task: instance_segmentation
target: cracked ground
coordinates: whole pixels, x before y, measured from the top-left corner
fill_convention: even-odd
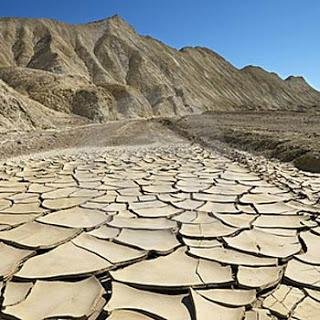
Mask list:
[[[40,320],[45,319],[206,320],[262,320],[275,319],[320,320],[320,234],[319,203],[320,175],[303,172],[285,164],[251,158],[244,163],[239,163],[195,144],[181,143],[172,145],[114,148],[31,156],[27,158],[7,160],[1,164],[0,179],[0,319]]]

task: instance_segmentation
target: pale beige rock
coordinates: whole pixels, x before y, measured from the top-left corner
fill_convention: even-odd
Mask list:
[[[113,212],[114,213],[109,212],[108,214],[113,216],[117,216],[119,218],[137,218],[137,215],[132,212],[129,210],[121,210],[123,211]]]
[[[28,188],[28,192],[33,193],[44,193],[48,192],[53,191],[53,188],[45,186],[45,185],[37,183],[32,183]]]
[[[306,263],[320,265],[320,239],[319,235],[317,235],[309,231],[307,232],[301,232],[299,236],[303,241],[307,248],[307,252],[295,255],[296,258]]]
[[[112,239],[116,237],[117,237],[120,232],[120,230],[116,228],[112,228],[108,226],[104,225],[103,225],[87,233],[90,235],[100,239]]]
[[[204,204],[204,202],[190,199],[186,199],[186,200],[176,202],[172,202],[172,204],[176,207],[180,209],[189,210],[195,210],[197,209]]]
[[[279,216],[275,218],[274,216],[262,215],[261,214],[253,223],[253,225],[258,227],[265,228],[277,228],[292,229],[309,228],[317,226],[316,222],[312,221],[309,216]]]
[[[167,254],[173,251],[180,243],[177,239],[175,233],[170,230],[151,230],[127,229],[123,228],[120,233],[116,240],[128,245],[140,248],[141,249],[149,251],[151,250],[156,252],[159,254]]]
[[[320,290],[320,266],[312,265],[303,262],[295,259],[292,259],[288,262],[287,267],[285,273],[285,277],[296,284],[302,285],[303,286],[307,286],[316,290]]]
[[[254,187],[251,191],[250,189],[250,193],[257,194],[266,194],[282,196],[284,194],[288,194],[289,189],[287,187],[283,186],[278,186],[280,187],[269,185],[271,186],[259,187]]]
[[[306,204],[297,200],[293,199],[285,204],[287,204],[289,206],[295,209],[296,209],[308,212],[317,213],[319,212],[319,207],[318,207],[313,204]],[[317,187],[317,191],[318,189],[320,187]]]
[[[195,200],[206,201],[216,203],[233,203],[236,201],[236,197],[232,195],[213,194],[203,193],[193,193],[193,197]]]
[[[217,220],[213,215],[213,214],[205,212],[199,211],[195,212],[197,213],[195,219],[190,223],[195,224],[196,224],[200,225],[216,223],[217,221]]]
[[[197,257],[202,258],[208,259],[219,262],[225,264],[237,265],[252,266],[272,266],[277,264],[277,259],[275,258],[264,257],[260,257],[235,250],[228,248],[224,248],[221,244],[210,248],[205,248],[200,247],[198,248],[194,247],[189,249],[190,254]]]
[[[305,290],[310,297],[315,300],[319,302],[320,302],[320,291],[307,288],[305,288]]]
[[[249,172],[249,173],[234,172],[230,171],[227,171],[222,174],[221,175],[221,179],[239,181],[255,181],[255,182],[260,180],[259,176]]]
[[[190,192],[188,193],[195,192],[199,192],[209,188],[210,186],[209,184],[201,183],[199,183],[199,180],[195,182],[186,182],[186,180],[183,184],[181,180],[175,185],[175,188],[183,192]]]
[[[130,180],[120,179],[113,179],[107,175],[106,177],[102,179],[103,183],[106,185],[107,185],[119,188],[133,188],[137,187],[137,185],[134,181]]]
[[[41,196],[42,199],[56,199],[69,197],[71,194],[78,190],[78,188],[74,187],[69,187],[65,188],[60,188],[55,190],[42,193]]]
[[[101,203],[110,203],[114,202],[117,196],[113,194],[107,194],[105,195],[104,195],[97,197],[93,199],[91,199],[91,201]]]
[[[28,184],[26,183],[11,181],[6,181],[2,180],[4,181],[0,181],[0,193],[4,192],[7,193],[23,192],[26,191]]]
[[[6,209],[2,210],[0,214],[27,214],[29,213],[34,214],[38,213],[40,214],[44,212],[44,209],[40,207],[39,202],[34,202],[36,203],[29,203],[23,204],[25,203],[14,204],[10,207]]]
[[[232,235],[233,234],[237,231],[237,229],[232,227],[227,226],[218,220],[214,218],[212,218],[212,223],[198,224],[183,224],[179,232],[182,235],[187,237],[202,238],[214,238]]]
[[[303,300],[303,301],[299,303],[295,309],[292,314],[292,319],[303,320],[317,320],[319,319],[320,311],[320,303],[308,297]]]
[[[161,193],[156,195],[157,198],[164,203],[167,202],[175,202],[180,201],[185,199],[186,198],[182,199],[180,197],[177,193]],[[187,199],[189,198],[190,200],[190,195]],[[150,196],[149,194],[148,196]],[[152,194],[151,196],[153,196]]]
[[[133,212],[139,216],[139,217],[150,218],[170,217],[178,214],[182,212],[182,210],[174,207],[170,205],[164,205],[166,206],[158,207],[154,207],[137,209],[133,209]]]
[[[252,215],[256,215],[257,214],[255,210],[252,205],[240,204],[238,203],[235,205],[238,210],[243,214],[243,213]]]
[[[248,288],[265,289],[274,286],[280,282],[283,275],[284,270],[282,266],[276,267],[252,267],[240,266],[238,270],[237,277],[239,284],[244,287]]]
[[[189,247],[202,248],[206,248],[221,247],[222,245],[223,244],[216,239],[212,239],[208,240],[204,239],[195,239],[183,238],[183,243]]]
[[[127,205],[123,203],[112,203],[108,205],[103,207],[103,210],[109,212],[113,212],[122,211],[127,209]]]
[[[4,199],[0,199],[0,213],[3,209],[4,210],[8,208],[12,205],[12,202],[10,200]]]
[[[251,181],[246,181],[242,180],[241,183],[242,184],[246,186],[259,187],[269,187],[271,186],[270,183],[264,180],[260,179],[261,180]]]
[[[74,198],[69,197],[71,198],[63,198],[51,199],[47,199],[42,202],[42,204],[45,208],[53,210],[60,210],[78,206],[84,203],[90,199],[88,198],[80,198],[72,197]]]
[[[15,203],[35,203],[39,201],[39,195],[37,194],[25,192],[23,193],[18,193],[11,196],[8,199],[12,200]]]
[[[261,231],[268,234],[285,237],[296,237],[298,233],[298,229],[294,229],[274,228],[264,228],[255,226],[254,229],[258,231]]]
[[[275,203],[280,202],[284,200],[283,197],[268,194],[264,193],[260,194],[253,194],[247,193],[240,198],[240,202],[246,204],[264,204]]]
[[[19,214],[15,215],[11,214],[0,214],[0,224],[11,226],[13,227],[18,225],[32,221],[39,217],[39,214]]]
[[[139,200],[139,201],[143,202],[147,202],[152,201],[158,199],[153,195],[140,195],[142,196],[138,196]]]
[[[107,205],[103,203],[99,203],[88,200],[86,203],[80,205],[81,208],[90,209],[96,210],[95,209],[99,210],[103,210],[103,208]]]
[[[17,244],[28,249],[45,249],[49,248],[54,247],[71,239],[75,237],[81,231],[76,229],[64,228],[55,226],[51,226],[44,224],[36,222],[30,222],[10,230],[0,232],[0,239],[15,244]]]
[[[300,289],[283,285],[281,284],[277,289],[263,300],[263,307],[270,310],[274,313],[284,318],[288,318],[299,301],[301,301],[305,296],[303,292]]]
[[[110,217],[103,212],[98,210],[87,209],[78,207],[74,207],[69,209],[61,210],[50,213],[44,216],[37,219],[37,221],[44,223],[49,224],[68,227],[75,228],[89,228],[97,226],[101,224],[105,223],[111,219]]]
[[[249,214],[242,213],[240,214],[229,214],[213,213],[214,217],[218,218],[220,220],[225,224],[232,227],[239,228],[250,228],[250,227],[252,223],[256,218],[256,216]]]
[[[110,226],[119,228],[140,229],[158,230],[167,229],[175,229],[177,226],[176,222],[170,220],[165,218],[127,218],[114,216],[111,221],[107,223]]]
[[[251,305],[256,299],[256,290],[229,289],[220,289],[201,289],[195,290],[196,292],[207,299],[220,304],[233,307],[238,307]]]
[[[34,251],[18,249],[0,242],[0,278],[6,278],[10,276],[16,271],[20,264],[30,257],[34,254]]]
[[[101,179],[101,177],[99,177],[94,174],[80,174],[78,173],[74,175],[74,178],[79,182],[93,182],[100,181]]]
[[[236,214],[241,212],[236,208],[234,203],[225,203],[211,202],[207,202],[202,206],[197,209],[197,210],[211,213],[219,213]]]
[[[171,184],[160,184],[158,185],[150,185],[142,186],[143,191],[150,193],[166,193],[175,192],[178,190],[174,188],[173,188]]]
[[[112,312],[108,318],[108,320],[152,320],[154,319],[150,317],[138,312],[129,310],[123,310],[119,309]]]
[[[214,262],[205,261],[202,267],[203,271],[198,270],[200,259],[197,259],[187,256],[184,248],[181,248],[166,256],[150,260],[139,262],[119,270],[110,272],[113,279],[117,281],[124,282],[130,284],[136,284],[143,287],[160,288],[172,288],[179,289],[192,286],[195,287],[200,287],[204,286],[203,280],[207,285],[212,284],[219,285],[217,284],[229,283],[233,281],[231,269]]]
[[[76,181],[72,182],[65,183],[61,182],[58,181],[53,178],[50,182],[48,180],[47,183],[45,185],[54,189],[57,189],[69,187],[76,187],[77,185]],[[35,181],[33,182],[43,182],[43,181],[48,179],[44,178],[43,179]]]
[[[8,200],[9,198],[15,194],[16,193],[8,192],[1,192],[0,195],[0,199]]]
[[[156,208],[166,207],[167,205],[166,203],[158,200],[152,200],[152,201],[134,202],[130,203],[129,205],[129,209],[135,210],[139,209]]]
[[[120,195],[116,197],[116,202],[121,203],[129,203],[129,204],[133,202],[138,201],[138,196],[121,195]]]
[[[17,277],[23,279],[43,279],[79,276],[93,274],[105,271],[111,268],[112,264],[106,260],[84,249],[80,248],[69,242],[38,256],[33,257],[27,260],[19,271],[14,275]]]
[[[135,187],[137,188],[131,188],[117,189],[117,191],[120,195],[125,196],[138,196],[142,195],[142,194],[139,188]]]
[[[197,218],[198,214],[198,212],[196,211],[185,211],[171,218],[171,220],[172,220],[183,223],[193,223],[193,221]]]
[[[256,209],[260,214],[279,215],[283,214],[286,215],[297,215],[297,214],[299,210],[295,209],[291,206],[290,206],[283,202],[277,202],[279,203],[265,204],[254,204],[254,205]]]
[[[117,310],[122,310],[124,309],[145,312],[158,318],[170,320],[183,319],[187,320],[191,318],[186,306],[182,303],[182,299],[187,295],[168,295],[147,291],[139,290],[123,284],[114,282],[112,284],[112,296],[105,308],[105,310],[111,312]]]
[[[4,297],[3,306],[5,307],[17,304],[24,300],[29,292],[33,285],[33,283],[31,282],[16,282],[10,281],[6,283],[6,285],[5,290],[3,295]]]
[[[252,310],[246,312],[244,320],[275,320],[277,319],[273,316],[271,314],[269,310],[261,309],[257,308],[253,308]]]
[[[141,260],[146,256],[146,252],[142,250],[135,249],[119,244],[94,237],[87,234],[82,234],[76,238],[72,240],[72,243],[79,247],[89,251],[96,254],[101,257],[102,257],[111,263],[115,265],[121,265],[126,263],[133,262]]]
[[[60,318],[64,317],[73,318],[82,318],[90,316],[94,312],[96,311],[97,302],[101,299],[104,290],[98,280],[93,277],[77,282],[43,281],[37,281],[33,287],[30,293],[24,301],[16,305],[5,308],[5,314],[10,315],[22,320],[39,320],[51,318]]]
[[[301,250],[301,244],[296,236],[291,236],[285,237],[271,234],[258,230],[252,229],[244,231],[234,237],[226,237],[224,238],[226,242],[230,247],[243,251],[256,254],[261,254],[267,256],[281,258],[286,258],[291,256],[297,253]]]
[[[248,191],[250,188],[246,186],[238,184],[238,185],[231,186],[221,185],[215,185],[203,191],[205,193],[215,194],[224,195],[229,195],[233,196],[242,194]]]
[[[191,289],[191,295],[195,311],[195,315],[197,320],[206,320],[210,317],[214,317],[214,319],[219,320],[242,320],[244,316],[245,309],[243,307],[233,308],[229,308],[208,300],[206,299],[195,291]]]

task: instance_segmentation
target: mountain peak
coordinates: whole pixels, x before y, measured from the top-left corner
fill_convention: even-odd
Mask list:
[[[306,80],[303,76],[299,76],[289,75],[285,80],[286,83],[297,90],[299,88],[305,90],[310,90],[310,88],[313,92],[317,92],[318,93],[319,91],[312,87]]]
[[[128,30],[135,31],[133,26],[130,25],[124,18],[119,15],[116,14],[116,15],[102,19],[86,23],[88,25],[108,25],[108,26],[113,28],[118,29]]]
[[[292,75],[288,76],[285,80],[285,81],[292,82],[298,82],[307,84],[307,82],[303,76],[297,76]]]

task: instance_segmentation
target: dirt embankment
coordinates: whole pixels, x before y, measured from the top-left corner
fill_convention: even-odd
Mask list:
[[[320,114],[313,113],[293,112],[281,112],[269,111],[267,112],[218,112],[206,113],[199,115],[186,116],[179,119],[169,119],[163,120],[163,123],[176,132],[185,137],[196,142],[204,144],[210,147],[215,147],[222,143],[234,148],[240,149],[271,158],[275,158],[285,162],[293,162],[299,169],[314,172],[320,172]]]

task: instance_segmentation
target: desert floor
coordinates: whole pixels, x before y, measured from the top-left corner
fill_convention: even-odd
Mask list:
[[[318,320],[320,313],[320,221],[319,216],[320,174],[301,171],[291,164],[235,150],[214,136],[203,135],[204,142],[199,137],[200,127],[207,127],[203,119],[169,120],[162,119],[115,122],[104,125],[92,125],[62,130],[33,131],[24,133],[12,132],[2,134],[0,174],[0,265],[1,319],[37,320],[51,318],[154,320],[164,319],[173,320],[218,319],[229,320],[260,320],[277,319]],[[225,113],[219,124],[226,127],[229,120]],[[192,123],[186,131],[185,124]]]

